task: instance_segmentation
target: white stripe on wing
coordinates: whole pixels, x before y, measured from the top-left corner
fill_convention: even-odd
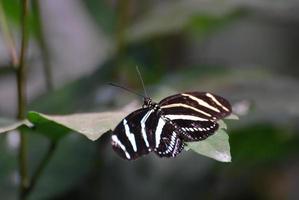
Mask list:
[[[184,120],[199,121],[208,121],[210,120],[199,117],[190,115],[165,115],[165,117],[171,120],[175,120],[179,119]]]
[[[148,119],[152,112],[154,112],[153,108],[152,110],[148,111],[144,117],[142,119],[140,123],[141,123],[141,131],[143,139],[144,140],[147,147],[149,147],[149,144],[146,132],[146,127],[145,129],[147,119]]]
[[[230,111],[230,110],[219,102],[212,94],[208,93],[205,95],[208,97],[213,101],[219,106],[221,107],[228,112]]]
[[[218,108],[214,107],[203,100],[195,96],[188,94],[183,93],[182,96],[186,96],[195,101],[200,105],[214,111],[219,113],[220,111]]]
[[[156,147],[157,149],[160,143],[162,131],[165,124],[166,123],[164,119],[160,117],[158,123],[155,133],[156,145]]]
[[[130,142],[132,146],[134,151],[137,152],[137,147],[136,143],[135,136],[134,134],[130,132],[130,129],[127,123],[126,119],[124,119],[123,122],[123,124],[125,128],[125,133]]]
[[[121,142],[116,135],[112,135],[112,139],[123,151],[128,159],[132,159],[131,158],[125,147]]]
[[[164,105],[160,107],[163,108],[167,108],[178,107],[182,107],[194,110],[195,111],[200,113],[209,117],[211,117],[211,116],[210,114],[198,109],[193,107],[186,104],[180,103],[173,103],[175,104]]]

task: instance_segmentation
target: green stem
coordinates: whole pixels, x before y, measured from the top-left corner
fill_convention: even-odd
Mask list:
[[[3,6],[3,0],[0,0],[0,28],[2,31],[4,39],[4,41],[6,44],[11,57],[13,67],[17,68],[18,64],[18,58],[15,43],[12,35],[8,25],[7,20]]]
[[[37,37],[40,48],[41,49],[43,65],[44,73],[45,78],[46,82],[47,91],[52,91],[53,87],[51,69],[48,49],[45,41],[43,29],[42,24],[40,9],[39,0],[33,0],[32,2],[34,18],[36,20],[37,28]],[[34,171],[30,181],[27,187],[23,188],[22,193],[21,191],[22,196],[21,199],[26,199],[34,189],[43,172],[54,154],[55,151],[58,143],[55,141],[51,141],[50,145],[47,151],[40,162],[36,170]]]
[[[116,38],[117,40],[117,52],[119,56],[120,58],[125,50],[125,30],[128,24],[129,18],[129,12],[130,0],[122,0],[118,1],[118,17]]]
[[[17,114],[18,119],[25,119],[26,103],[26,74],[27,70],[26,63],[26,57],[28,42],[28,34],[27,30],[28,24],[28,20],[29,0],[22,0],[21,26],[22,41],[21,42],[21,49],[19,62],[19,66],[17,70],[17,77],[18,99],[18,116]],[[20,137],[19,158],[19,162],[20,180],[21,178],[20,187],[20,199],[26,199],[25,192],[26,189],[29,185],[28,173],[27,152],[27,137],[21,129],[20,132]]]
[[[124,65],[126,49],[125,32],[128,25],[129,17],[130,0],[119,0],[117,6],[117,18],[115,34],[116,44],[115,43],[116,53],[115,55],[116,65],[118,69],[125,67]],[[121,78],[122,74],[117,73],[120,70],[116,70],[116,68],[115,68],[112,73],[113,76],[118,76],[116,77]]]
[[[53,90],[53,86],[51,69],[49,53],[46,43],[43,30],[41,17],[39,0],[33,0],[32,2],[32,6],[33,10],[32,11],[34,15],[34,19],[36,20],[37,28],[37,40],[39,44],[41,51],[43,64],[44,76],[46,81],[46,85],[47,91],[51,91]],[[51,141],[50,146],[41,160],[36,170],[34,171],[30,181],[30,184],[24,189],[23,194],[24,198],[28,197],[35,187],[43,172],[53,156],[58,144],[56,141]]]
[[[55,151],[57,147],[58,143],[54,141],[51,141],[49,148],[38,166],[31,179],[30,185],[29,186],[26,190],[25,192],[25,196],[28,196],[33,189],[35,188],[36,184],[43,172],[46,167],[54,154]]]
[[[37,40],[39,44],[40,50],[41,48],[41,53],[43,65],[43,69],[46,85],[48,91],[52,91],[53,89],[53,81],[51,69],[50,56],[49,51],[45,38],[44,30],[42,20],[43,22],[40,6],[40,0],[33,0],[32,3],[33,10],[34,16],[35,21],[36,19],[37,31]]]

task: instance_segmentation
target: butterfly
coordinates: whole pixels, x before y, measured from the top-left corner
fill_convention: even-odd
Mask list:
[[[142,108],[132,112],[121,121],[112,132],[111,141],[114,151],[121,157],[127,160],[134,160],[151,152],[155,152],[160,157],[175,157],[183,150],[185,142],[191,142],[203,140],[215,133],[219,127],[218,120],[222,119],[231,114],[232,110],[230,103],[222,97],[208,92],[185,92],[166,97],[158,103],[154,102],[148,97],[144,97],[144,102]]]

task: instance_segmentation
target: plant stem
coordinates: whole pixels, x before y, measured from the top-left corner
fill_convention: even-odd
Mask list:
[[[58,145],[58,143],[54,141],[51,141],[49,148],[38,166],[31,179],[30,185],[29,186],[26,190],[25,192],[25,196],[29,196],[27,195],[35,188],[36,184],[45,168],[48,164],[52,157]]]
[[[45,39],[42,24],[42,20],[40,10],[40,4],[39,0],[32,0],[32,6],[33,10],[32,11],[34,15],[34,19],[36,20],[37,30],[36,34],[37,38],[41,51],[43,65],[44,75],[46,82],[46,88],[48,92],[52,91],[53,90],[53,86],[51,69],[49,53],[47,45]],[[30,181],[30,184],[25,189],[23,193],[24,197],[26,198],[34,189],[43,172],[54,154],[55,151],[58,145],[59,144],[55,141],[50,140],[50,144],[49,147],[45,154],[38,165],[37,169],[34,171]]]
[[[22,0],[21,24],[21,32],[22,36],[20,56],[19,62],[19,66],[17,70],[17,77],[18,99],[18,116],[17,114],[18,119],[25,119],[26,101],[26,74],[27,70],[26,63],[26,57],[28,41],[28,33],[27,29],[28,25],[28,19],[29,0]],[[26,199],[25,192],[26,189],[29,185],[28,173],[27,158],[27,137],[21,129],[20,131],[20,135],[19,158],[19,164],[20,180],[21,178],[20,185],[20,199]]]
[[[115,37],[116,41],[115,47],[116,51],[115,58],[116,62],[116,66],[118,66],[118,69],[124,68],[125,67],[124,63],[125,59],[126,48],[125,33],[128,23],[129,19],[130,0],[118,0],[117,5],[117,17]],[[122,74],[118,73],[119,70],[113,69],[112,75],[122,79]]]
[[[117,52],[119,55],[119,57],[121,57],[125,49],[125,30],[128,24],[129,18],[129,14],[130,0],[119,0],[118,3],[118,17],[116,38],[117,40]]]
[[[37,31],[37,40],[39,44],[40,50],[41,48],[41,53],[43,65],[43,70],[45,79],[46,87],[48,91],[52,91],[53,89],[53,81],[51,69],[50,56],[49,51],[45,38],[44,30],[43,27],[41,10],[40,5],[40,0],[33,0],[32,3],[33,10],[34,16],[35,21],[36,19]]]
[[[12,65],[15,68],[17,68],[18,64],[18,60],[16,48],[14,40],[8,25],[7,20],[3,6],[3,0],[0,0],[0,28],[2,31],[4,39],[4,41],[6,44],[9,51],[11,57]]]

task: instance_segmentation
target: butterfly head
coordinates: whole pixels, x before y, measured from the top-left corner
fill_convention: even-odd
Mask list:
[[[144,100],[143,107],[151,107],[152,102],[153,103],[151,98],[147,97],[144,97]]]
[[[144,108],[158,109],[157,110],[159,109],[159,105],[155,102],[153,102],[151,98],[147,97],[144,97],[143,109]]]

